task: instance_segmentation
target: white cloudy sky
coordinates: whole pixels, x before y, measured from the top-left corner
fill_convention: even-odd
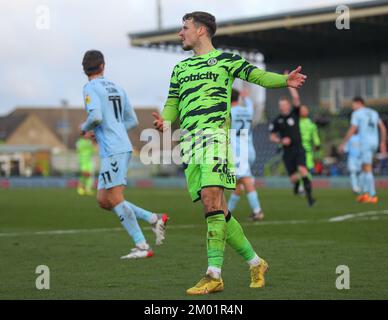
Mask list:
[[[96,48],[104,52],[106,59],[106,76],[121,84],[127,91],[133,105],[162,105],[167,92],[170,73],[173,66],[182,56],[175,54],[130,48],[126,33],[156,29],[156,0],[0,0],[0,115],[6,114],[16,106],[36,106],[59,105],[60,99],[67,99],[71,105],[82,106],[82,87],[86,80],[82,73],[81,64],[82,55],[87,49]],[[275,0],[269,1],[247,0],[194,0],[190,1],[174,0],[162,0],[163,10],[163,27],[179,26],[183,14],[195,10],[209,11],[215,15],[218,20],[233,19],[336,4],[355,1],[321,0]],[[40,30],[35,26],[41,14],[36,9],[43,5],[49,9],[50,17],[50,29]]]

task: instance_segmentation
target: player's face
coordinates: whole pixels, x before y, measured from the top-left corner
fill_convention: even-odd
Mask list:
[[[290,102],[287,100],[279,100],[279,109],[281,114],[284,115],[288,115],[290,113],[291,107]]]
[[[183,22],[182,28],[179,33],[178,35],[181,39],[182,43],[182,48],[186,51],[192,50],[196,44],[199,40],[198,28],[196,26],[193,22],[192,19],[190,19]]]
[[[300,116],[306,118],[307,118],[309,114],[309,110],[307,106],[303,105],[300,108]]]
[[[362,104],[361,103],[357,101],[353,101],[352,104],[352,108],[353,110],[357,110],[358,108],[362,107]]]

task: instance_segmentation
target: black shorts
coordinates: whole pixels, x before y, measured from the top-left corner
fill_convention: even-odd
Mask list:
[[[288,175],[290,176],[298,171],[298,166],[306,166],[306,158],[305,151],[303,147],[293,147],[285,149],[284,147],[283,152],[283,159]]]

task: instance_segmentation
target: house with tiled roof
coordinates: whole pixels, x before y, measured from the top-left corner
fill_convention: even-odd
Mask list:
[[[74,159],[75,146],[80,133],[79,127],[87,116],[84,108],[69,108],[47,107],[43,108],[27,107],[18,107],[6,116],[0,117],[0,175],[17,175],[50,174],[52,167],[52,155],[57,155],[63,153],[72,153]],[[141,141],[140,137],[143,130],[149,128],[153,128],[153,123],[152,112],[157,111],[157,108],[142,108],[140,109],[135,109],[139,122],[139,126],[129,132],[129,136],[133,145],[135,154],[138,154],[147,141]],[[36,162],[34,154],[39,154],[40,160]],[[72,162],[71,167],[77,166]],[[42,158],[42,152],[46,155]],[[39,167],[35,164],[39,161]]]

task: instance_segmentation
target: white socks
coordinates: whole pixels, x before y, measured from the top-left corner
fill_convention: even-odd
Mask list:
[[[250,265],[248,266],[258,266],[260,264],[261,260],[257,255],[257,253],[254,258],[246,262]]]
[[[209,266],[207,270],[206,274],[211,276],[211,277],[216,279],[220,279],[221,275],[221,269],[216,267],[210,266]]]

